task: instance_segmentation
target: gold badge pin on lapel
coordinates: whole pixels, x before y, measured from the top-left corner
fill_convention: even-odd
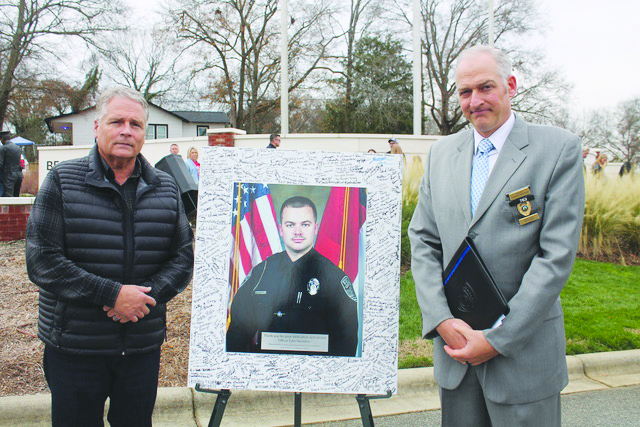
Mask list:
[[[539,214],[532,211],[533,210],[531,201],[535,199],[534,195],[531,192],[530,186],[527,186],[507,194],[510,206],[516,206],[517,211],[523,217],[518,219],[519,225],[524,225],[540,219]]]

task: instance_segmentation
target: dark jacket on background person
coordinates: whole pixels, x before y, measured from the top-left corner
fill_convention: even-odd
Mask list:
[[[18,196],[23,176],[22,177],[21,156],[22,150],[14,142],[8,141],[2,148],[3,155],[0,156],[0,170],[2,171],[4,192],[4,197],[9,197]],[[17,191],[14,190],[17,186]]]
[[[355,356],[358,339],[358,326],[356,296],[349,277],[328,259],[312,249],[293,263],[285,251],[271,256],[255,267],[235,295],[231,309],[231,321],[227,336],[227,351],[250,352],[285,353],[285,351],[261,350],[261,333],[266,332],[328,335],[328,353],[293,351],[287,353],[344,356]]]
[[[95,146],[87,157],[63,162],[54,167],[43,182],[30,215],[27,233],[27,268],[31,281],[40,287],[38,335],[47,345],[61,352],[89,355],[118,355],[145,353],[159,348],[164,340],[166,303],[186,287],[191,277],[193,265],[192,233],[185,216],[178,187],[169,175],[152,167],[140,154],[137,159],[138,181],[133,212],[129,210],[119,190],[107,178],[103,162]],[[108,317],[102,306],[113,307],[122,284],[148,286],[153,289],[147,294],[158,302],[139,322],[118,323]]]

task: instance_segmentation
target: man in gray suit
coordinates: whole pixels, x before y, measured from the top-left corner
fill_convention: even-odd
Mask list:
[[[441,390],[442,422],[444,426],[560,426],[560,391],[568,384],[563,316],[559,295],[570,274],[575,257],[584,209],[584,191],[580,139],[574,135],[558,128],[528,124],[511,111],[511,98],[516,94],[516,80],[511,71],[511,61],[501,50],[476,45],[461,55],[455,72],[460,106],[473,128],[442,139],[433,145],[428,155],[418,203],[409,228],[412,251],[412,269],[423,320],[423,336],[434,339],[434,358],[435,376]],[[466,236],[472,238],[489,271],[509,302],[510,314],[487,330],[473,330],[462,320],[453,318],[444,294],[442,272]]]

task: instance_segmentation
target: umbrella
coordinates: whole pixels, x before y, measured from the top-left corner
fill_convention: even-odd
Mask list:
[[[178,155],[171,154],[166,156],[156,163],[154,167],[171,175],[175,180],[179,188],[186,213],[188,214],[196,210],[197,206],[198,192],[198,185],[189,172],[182,158]]]

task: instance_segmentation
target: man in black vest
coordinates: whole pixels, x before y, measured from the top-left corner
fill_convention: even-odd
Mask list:
[[[52,396],[52,426],[102,426],[106,398],[111,399],[107,418],[111,426],[150,426],[157,388],[161,345],[165,337],[166,303],[186,287],[191,277],[193,265],[192,233],[185,216],[178,187],[169,175],[153,168],[140,153],[145,137],[145,129],[148,119],[148,104],[139,93],[129,88],[117,87],[102,94],[97,102],[94,131],[97,143],[87,157],[63,162],[55,166],[43,181],[30,215],[27,233],[27,268],[31,281],[40,287],[39,322],[38,334],[45,344],[44,371]]]
[[[273,255],[254,267],[235,295],[231,309],[231,320],[226,340],[227,351],[277,353],[336,356],[355,356],[358,342],[358,328],[356,295],[349,277],[339,268],[313,248],[318,230],[316,207],[310,199],[298,195],[286,200],[281,207],[279,231],[285,246],[285,251]]]

